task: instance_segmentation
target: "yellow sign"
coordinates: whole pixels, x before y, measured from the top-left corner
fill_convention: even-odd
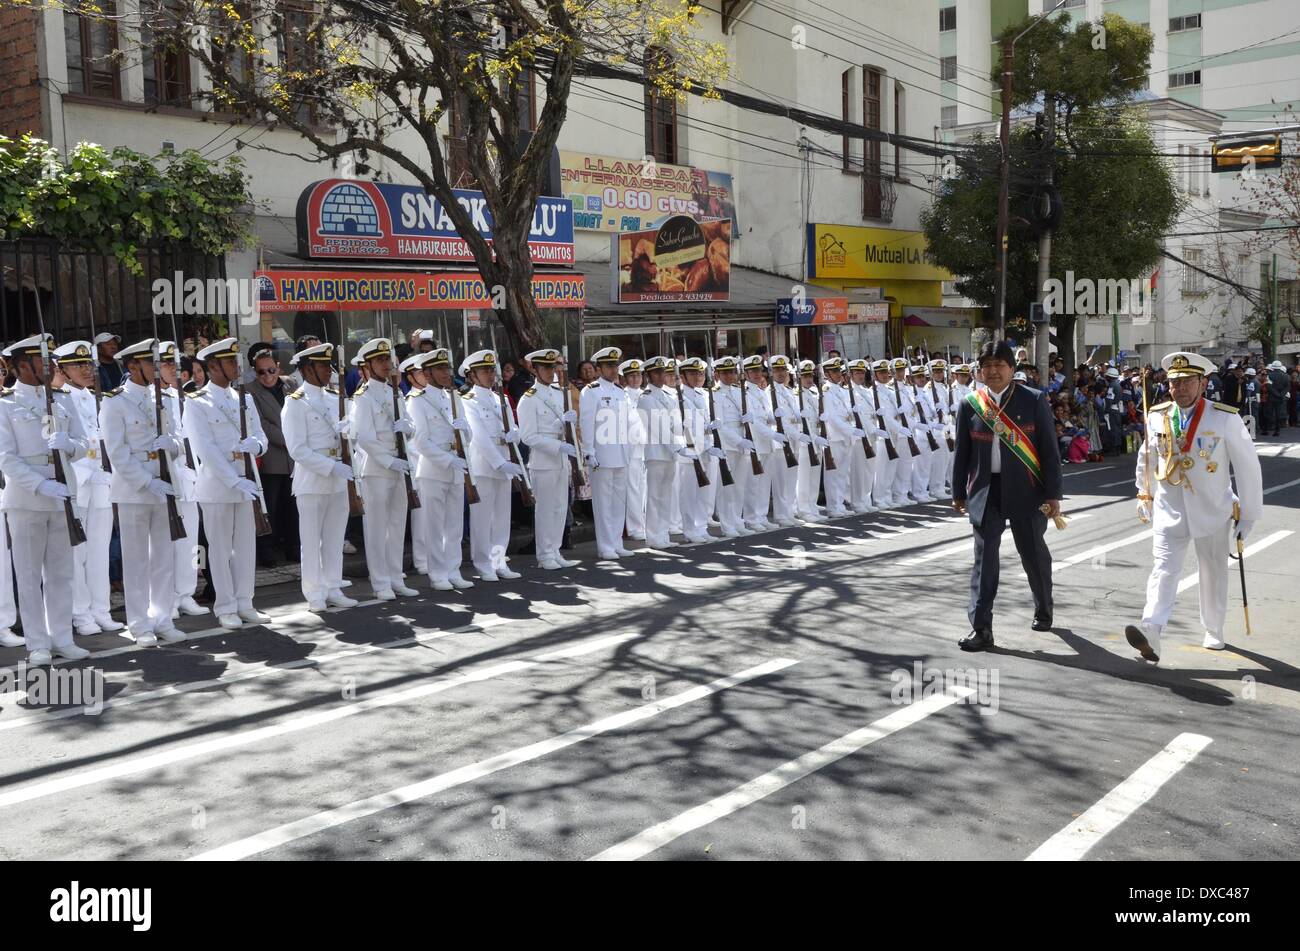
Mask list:
[[[833,225],[809,223],[809,277],[826,279],[943,281],[953,279],[947,271],[932,264],[927,257],[927,246],[923,232],[892,229]]]

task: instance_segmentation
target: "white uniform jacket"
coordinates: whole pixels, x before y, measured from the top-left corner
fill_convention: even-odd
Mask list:
[[[151,446],[158,436],[157,412],[154,386],[136,384],[128,378],[121,387],[105,393],[100,410],[100,428],[113,470],[110,497],[112,503],[158,505],[164,501],[147,488],[152,480],[160,478],[161,457],[165,450],[154,451]],[[163,434],[179,438],[168,405],[164,403],[162,417]],[[170,471],[174,456],[166,453]]]
[[[565,468],[569,463],[559,447],[565,442],[563,418],[564,406],[564,394],[557,384],[544,385],[539,382],[524,393],[518,404],[518,417],[522,440],[529,448],[529,468],[541,471],[550,471]]]
[[[57,511],[63,508],[61,500],[39,495],[36,489],[43,481],[54,478],[53,453],[49,450],[44,387],[19,383],[0,394],[0,471],[4,473],[5,485],[0,501],[0,508],[7,510]],[[53,402],[54,428],[69,434],[74,443],[73,451],[63,453],[64,473],[75,496],[76,480],[71,464],[85,455],[85,432],[81,425],[78,412],[67,394],[55,391]]]
[[[589,459],[594,458],[597,466],[609,468],[626,467],[633,456],[631,445],[637,423],[632,420],[632,405],[624,389],[616,384],[602,378],[587,385],[580,394],[579,419],[584,455]]]
[[[437,387],[427,387],[408,393],[406,406],[407,414],[415,428],[415,434],[411,437],[410,448],[416,453],[415,476],[444,483],[463,480],[463,473],[452,460],[457,458],[455,446],[455,429],[452,423],[452,400],[455,400],[456,419],[466,418],[467,409],[459,394],[454,391]],[[471,453],[472,431],[461,429],[461,443],[470,459]]]
[[[195,496],[199,503],[236,503],[245,501],[246,497],[234,487],[238,480],[246,477],[244,457],[236,448],[241,439],[239,398],[233,386],[220,387],[210,382],[188,397],[185,409],[185,428],[198,469]],[[245,394],[244,403],[247,434],[258,440],[259,448],[253,455],[260,455],[266,451],[268,442],[251,396]]]
[[[334,474],[334,465],[343,461],[339,436],[335,428],[339,417],[338,391],[325,389],[305,382],[285,398],[281,414],[281,423],[287,451],[295,464],[292,476],[292,491],[295,496],[314,495],[333,495],[347,490],[346,480]]]

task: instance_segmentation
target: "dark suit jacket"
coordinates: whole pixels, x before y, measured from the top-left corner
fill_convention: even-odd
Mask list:
[[[274,391],[256,382],[247,385],[247,391],[258,411],[263,428],[269,444],[266,452],[258,461],[262,473],[268,475],[291,475],[293,470],[293,464],[288,452],[282,429],[283,396],[288,392],[287,387],[280,399]]]
[[[1000,446],[1001,510],[1006,516],[1015,518],[1030,514],[1047,500],[1061,498],[1062,486],[1059,447],[1055,431],[1055,422],[1048,402],[1039,391],[1021,384],[1014,384],[1009,396],[1004,398],[1004,410],[1033,442],[1042,468],[1043,482],[1036,482],[1022,462],[1004,445]],[[992,445],[997,437],[964,399],[957,413],[957,431],[952,480],[953,499],[966,501],[969,518],[976,526],[982,522],[989,489]]]

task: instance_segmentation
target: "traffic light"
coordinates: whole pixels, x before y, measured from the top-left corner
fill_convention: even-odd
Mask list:
[[[1237,172],[1250,166],[1259,169],[1279,167],[1281,163],[1281,136],[1263,138],[1213,143],[1211,152],[1212,166],[1211,171],[1216,173]]]

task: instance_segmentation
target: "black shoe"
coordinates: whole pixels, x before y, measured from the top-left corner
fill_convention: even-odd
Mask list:
[[[988,650],[994,646],[994,640],[991,630],[983,630],[975,629],[959,641],[957,646],[964,651],[973,652]]]
[[[1032,630],[1037,631],[1050,631],[1054,625],[1051,616],[1044,617],[1036,615],[1031,625]]]
[[[1129,644],[1140,653],[1143,659],[1154,663],[1159,661],[1159,657],[1152,648],[1144,634],[1137,626],[1127,625],[1125,629],[1125,635]]]

